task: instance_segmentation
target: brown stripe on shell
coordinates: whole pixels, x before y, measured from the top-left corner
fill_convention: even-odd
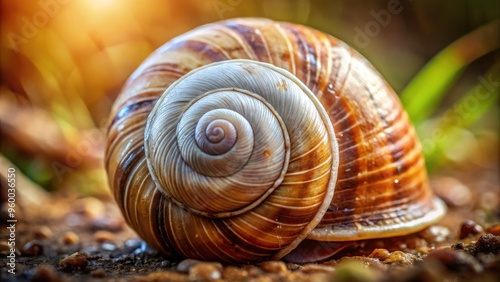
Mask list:
[[[330,53],[332,64],[332,71],[325,89],[321,93],[320,100],[329,114],[333,124],[339,145],[340,162],[338,172],[337,184],[335,190],[334,198],[320,225],[327,225],[333,222],[332,218],[339,218],[339,213],[341,216],[341,222],[347,222],[352,221],[354,211],[351,207],[350,203],[354,201],[354,195],[351,190],[355,188],[357,183],[356,178],[359,171],[359,167],[355,160],[359,158],[360,154],[357,145],[359,141],[357,137],[360,131],[356,126],[358,119],[356,114],[356,110],[343,95],[343,90],[351,68],[351,60],[350,52],[343,48],[337,47],[331,49]],[[332,42],[332,46],[335,46],[335,42]]]
[[[238,23],[228,22],[225,26],[237,32],[246,42],[246,43],[252,51],[253,53],[252,59],[256,59],[260,61],[267,62],[271,62],[271,55],[267,46],[267,43],[263,37],[259,29],[254,27]]]
[[[111,126],[116,122],[125,117],[129,115],[133,115],[140,111],[147,111],[147,112],[151,111],[153,105],[156,100],[157,99],[149,99],[145,100],[142,100],[136,101],[121,108],[114,118],[111,123]]]
[[[135,229],[138,229],[140,235],[150,246],[159,250],[163,253],[170,255],[174,255],[174,251],[170,245],[168,238],[165,238],[161,232],[161,228],[157,228],[163,223],[159,214],[161,203],[165,202],[164,196],[157,190],[155,185],[150,176],[144,160],[143,161],[132,176],[131,174],[131,181],[136,181],[135,185],[130,187],[138,187],[135,189],[127,189],[127,193],[126,196],[130,218],[129,224]],[[135,211],[134,213],[130,213],[130,211]],[[144,224],[148,222],[148,226]]]
[[[271,37],[269,37],[269,42],[275,42],[275,44],[271,44],[272,52],[274,54],[276,54],[276,58],[281,58],[281,60],[276,60],[274,64],[275,66],[283,68],[289,71],[293,74],[297,73],[296,67],[297,67],[296,57],[294,55],[295,51],[293,43],[285,29],[280,25],[276,24],[272,26],[274,31]],[[276,43],[280,42],[280,44]]]
[[[141,161],[141,158],[144,158],[144,149],[141,143],[140,147],[139,147],[134,150],[131,150],[127,155],[125,159],[124,157],[117,168],[117,173],[115,177],[116,182],[115,183],[121,187],[127,187],[126,185],[129,179],[128,178],[133,171],[136,167],[137,163]],[[123,193],[115,193],[115,199],[120,203],[124,203],[125,198],[123,198]],[[125,206],[122,207],[125,208]]]
[[[316,67],[316,76],[311,80],[308,86],[316,95],[320,100],[323,93],[328,86],[329,81],[332,70],[331,50],[332,46],[335,46],[339,42],[332,42],[325,34],[320,32],[316,30],[310,30],[311,34],[310,37],[316,39],[315,49],[317,66]]]
[[[429,199],[424,199],[416,198],[423,189],[418,185],[413,185],[404,182],[408,179],[413,180],[419,180],[418,176],[414,175],[415,167],[411,169],[415,162],[419,161],[421,157],[419,153],[414,151],[415,137],[413,134],[409,134],[408,130],[410,127],[406,116],[403,116],[402,111],[393,110],[397,102],[386,99],[386,104],[387,110],[391,109],[392,111],[385,112],[382,105],[374,103],[375,107],[381,118],[381,122],[383,130],[381,133],[385,140],[378,154],[386,156],[388,162],[382,166],[375,166],[373,172],[365,176],[363,182],[366,181],[372,185],[373,189],[380,191],[374,195],[371,194],[369,199],[364,199],[365,193],[360,193],[356,202],[357,206],[356,218],[355,221],[359,223],[365,221],[375,225],[381,224],[372,218],[380,214],[385,218],[390,218],[390,214],[399,214],[413,205],[419,205],[421,200],[426,200],[430,203]],[[394,153],[407,156],[400,163],[406,164],[408,170],[396,165],[395,165]],[[375,97],[372,101],[382,101]],[[420,166],[417,166],[418,171],[424,168]],[[388,206],[393,208],[386,211]],[[373,158],[380,158],[378,155]],[[408,208],[404,206],[409,204]],[[402,220],[403,216],[398,218]]]
[[[351,190],[356,187],[356,178],[360,169],[354,160],[358,158],[358,154],[357,147],[350,145],[355,142],[354,131],[348,130],[339,137],[337,137],[339,141],[339,157],[341,161],[339,167],[338,174],[339,172],[335,194],[329,209],[323,218],[321,225],[326,224],[330,224],[333,220],[330,218],[338,218],[338,213],[341,213],[343,221],[351,221],[354,211],[348,204],[354,200],[354,195]],[[338,123],[339,126],[351,123],[353,119],[345,118],[343,123]],[[338,113],[344,113],[344,110],[339,110]],[[338,109],[347,109],[342,107],[341,107]]]
[[[292,50],[294,50],[292,54],[294,58],[295,66],[293,73],[296,77],[307,85],[310,72],[310,64],[308,61],[309,57],[307,55],[308,51],[308,47],[306,42],[299,37],[299,32],[297,29],[293,29],[286,25],[281,25],[285,32],[286,32],[286,36],[291,45]]]
[[[132,117],[122,124],[126,126],[123,130],[116,134],[115,139],[108,149],[106,166],[110,175],[110,184],[117,187],[124,187],[125,182],[128,175],[134,168],[137,159],[145,156],[141,152],[143,145],[141,141],[141,134],[137,134],[137,130],[140,130],[141,126],[134,122]],[[118,203],[121,203],[119,190],[115,190],[115,197],[117,197]],[[133,117],[139,121],[145,117],[138,116]]]
[[[228,262],[251,260],[261,260],[271,255],[275,250],[266,250],[262,248],[258,248],[254,242],[245,242],[234,230],[236,224],[218,219],[209,219],[201,217],[194,217],[190,215],[188,211],[183,210],[171,202],[167,202],[168,209],[164,213],[169,216],[165,222],[167,234],[173,240],[184,244],[174,244],[175,250],[180,254],[186,257],[196,257],[206,260],[214,260]],[[223,250],[219,246],[225,246]]]
[[[207,59],[211,61],[221,61],[229,58],[228,57],[223,50],[221,50],[215,46],[200,41],[194,40],[187,40],[182,42],[174,43],[171,48],[178,49],[185,49],[190,51],[200,57],[200,61],[201,60]]]

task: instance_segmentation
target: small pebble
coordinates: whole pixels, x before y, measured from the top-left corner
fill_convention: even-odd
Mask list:
[[[189,274],[188,279],[192,281],[211,281],[219,279],[221,279],[222,275],[221,272],[222,266],[220,263],[204,262],[200,262],[189,269]]]
[[[386,249],[375,249],[369,256],[370,258],[374,258],[378,259],[382,261],[389,257],[390,256],[390,252]]]
[[[256,277],[265,272],[260,268],[254,265],[245,265],[241,267],[247,271],[249,277]]]
[[[201,263],[201,261],[193,259],[184,259],[177,265],[176,270],[180,272],[187,273],[191,268],[197,264]]]
[[[445,242],[450,234],[450,232],[448,228],[444,226],[437,225],[433,225],[425,229],[419,233],[421,237],[425,239],[427,242],[432,243],[438,243]]]
[[[302,272],[309,274],[319,272],[332,272],[336,269],[333,267],[315,263],[311,263],[309,264],[303,265],[303,267],[301,269]]]
[[[482,227],[472,220],[467,220],[461,224],[460,230],[459,239],[462,239],[479,234],[484,232],[484,230]]]
[[[288,270],[293,271],[297,270],[301,267],[300,265],[295,263],[290,263],[290,262],[286,264],[288,269]]]
[[[55,268],[48,264],[41,264],[35,268],[32,276],[30,280],[30,281],[35,282],[51,282],[60,281],[59,275],[58,274]]]
[[[244,269],[239,268],[235,266],[225,266],[222,273],[223,278],[227,281],[243,281],[248,279],[248,271]]]
[[[259,267],[266,272],[271,273],[286,273],[288,270],[285,263],[282,261],[266,261],[259,264]]]
[[[135,238],[131,238],[133,239],[127,239],[124,243],[125,252],[131,252],[137,249],[138,248],[140,248],[143,241],[141,239]]]
[[[141,240],[141,244],[139,248],[134,250],[133,254],[134,253],[136,255],[143,255],[154,256],[158,255],[158,251],[148,246],[146,242],[142,241]]]
[[[431,252],[426,258],[427,261],[432,259],[440,261],[442,264],[450,270],[456,272],[471,273],[475,273],[482,272],[483,268],[476,259],[472,256],[462,251],[455,250],[451,249],[442,249]]]
[[[71,231],[65,232],[62,238],[63,243],[68,245],[72,245],[80,243],[79,242],[79,236],[75,233]]]
[[[64,268],[69,266],[76,267],[84,267],[88,265],[88,261],[84,255],[78,252],[76,252],[67,257],[64,258],[59,261],[59,265]]]
[[[496,236],[500,236],[500,224],[496,224],[491,226],[486,229],[486,233],[488,233],[492,234]]]
[[[100,268],[97,269],[91,272],[91,276],[93,277],[102,278],[106,277],[106,273],[104,269]]]
[[[396,263],[400,264],[409,265],[413,263],[413,262],[417,260],[417,258],[414,254],[407,253],[400,251],[393,251],[383,262],[386,264],[391,264]]]
[[[99,243],[109,242],[113,242],[115,239],[115,234],[108,231],[102,230],[98,231],[94,234],[94,240]]]
[[[21,252],[24,256],[30,257],[34,257],[39,256],[43,253],[43,246],[38,243],[39,242],[33,241],[29,241],[31,242],[28,242],[22,247]]]
[[[486,254],[491,253],[496,255],[500,254],[500,236],[496,236],[492,234],[486,234],[481,236],[475,244],[473,249],[474,255],[479,254],[477,253],[482,253]]]
[[[117,249],[115,248],[117,248],[115,244],[107,242],[106,242],[102,244],[101,245],[101,249],[105,250],[106,251],[113,251]]]
[[[42,225],[40,226],[39,226],[33,231],[34,237],[34,238],[39,239],[45,239],[49,238],[53,235],[52,231],[48,226]]]

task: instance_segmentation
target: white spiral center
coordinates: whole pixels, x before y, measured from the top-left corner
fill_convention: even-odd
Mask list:
[[[254,149],[254,133],[251,125],[247,119],[254,120],[250,115],[250,111],[241,109],[229,103],[220,103],[230,97],[240,100],[252,110],[266,110],[264,106],[250,97],[237,92],[221,91],[207,93],[191,103],[182,115],[177,127],[176,134],[178,141],[178,147],[182,157],[187,165],[203,176],[220,177],[233,175],[242,169],[249,159]]]
[[[216,120],[211,122],[206,126],[205,131],[205,135],[210,143],[218,143],[224,140],[227,130],[230,134],[224,143],[231,147],[234,143],[237,137],[236,131],[234,130],[234,126],[230,123],[224,120]],[[197,141],[200,146],[203,145],[199,143],[204,139],[198,139],[199,135],[197,135]],[[196,130],[198,131],[199,126]]]
[[[218,119],[212,120],[213,116],[213,111],[205,115],[204,115],[197,125],[195,134],[196,142],[202,151],[212,155],[217,155],[224,154],[232,148],[236,142],[238,134],[236,129],[232,123],[224,119]]]

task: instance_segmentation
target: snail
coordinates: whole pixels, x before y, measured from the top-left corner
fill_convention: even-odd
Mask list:
[[[324,260],[350,242],[365,239],[392,237],[416,232],[438,221],[445,214],[446,206],[430,189],[420,144],[411,123],[396,94],[365,58],[344,43],[330,35],[302,25],[255,18],[226,20],[201,26],[169,41],[147,58],[129,78],[113,104],[107,138],[105,164],[112,193],[128,224],[151,246],[166,255],[232,263],[255,262],[272,259],[283,259],[299,262]]]

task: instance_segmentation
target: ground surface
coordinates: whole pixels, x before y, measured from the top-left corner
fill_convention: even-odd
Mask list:
[[[279,261],[266,262],[255,265],[226,265],[188,260],[183,261],[165,257],[150,249],[127,227],[114,203],[90,197],[77,199],[71,196],[52,196],[49,203],[31,207],[24,206],[18,212],[18,221],[16,231],[16,264],[15,275],[8,273],[9,266],[3,258],[0,264],[1,281],[218,281],[445,281],[500,281],[500,241],[498,175],[496,169],[485,169],[480,172],[472,172],[451,177],[433,177],[432,187],[448,204],[449,210],[445,219],[438,224],[416,234],[392,239],[364,241],[322,263],[301,265]],[[8,253],[6,233],[3,226],[0,253],[5,257]]]

